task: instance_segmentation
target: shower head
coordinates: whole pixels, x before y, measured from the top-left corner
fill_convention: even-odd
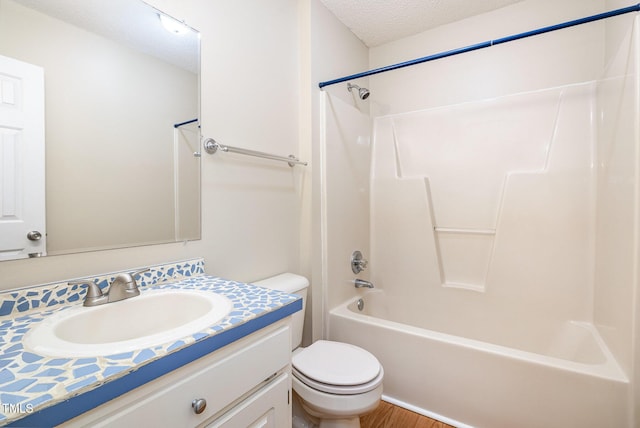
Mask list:
[[[351,92],[353,88],[357,89],[360,99],[365,100],[369,97],[370,93],[368,89],[359,87],[359,86],[349,83],[348,84],[348,91]]]

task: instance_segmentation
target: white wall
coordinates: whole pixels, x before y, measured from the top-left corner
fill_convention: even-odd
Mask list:
[[[638,146],[640,139],[638,132],[639,69],[637,64],[640,47],[638,18],[635,13],[606,22],[606,55],[605,72],[598,88],[599,147],[598,158],[598,195],[596,237],[596,257],[594,295],[594,321],[620,363],[632,380],[632,423],[635,427],[640,419],[640,396],[638,389],[640,382],[640,363],[638,301],[638,204],[640,186],[638,182]],[[607,10],[627,6],[625,1],[607,1]]]
[[[310,143],[313,165],[311,213],[311,258],[313,266],[312,285],[313,339],[319,339],[325,336],[323,314],[347,293],[354,294],[353,284],[348,282],[355,276],[350,272],[349,259],[352,250],[359,249],[368,255],[368,189],[361,191],[363,184],[354,179],[354,172],[359,170],[363,174],[360,178],[368,177],[369,148],[360,146],[356,158],[352,158],[354,146],[335,139],[328,141],[324,138],[324,117],[327,105],[325,101],[331,98],[350,107],[356,116],[368,111],[368,102],[362,102],[346,90],[346,83],[330,87],[323,91],[318,88],[318,82],[366,70],[368,66],[368,48],[329,12],[319,0],[303,1],[306,6],[310,48],[309,71],[311,78],[307,88],[310,92],[310,110],[305,113],[309,119]],[[367,87],[367,78],[354,83]],[[353,169],[354,165],[362,165],[368,170]]]
[[[370,77],[372,95],[372,116],[403,112],[487,98],[590,80],[598,78],[602,69],[604,40],[602,33],[604,24],[600,22],[551,33],[389,72]],[[602,0],[526,0],[495,11],[436,28],[432,30],[371,49],[370,67],[375,68],[418,58],[444,51],[462,47],[602,12],[605,6]]]
[[[459,317],[448,317],[443,313],[443,320],[479,316],[482,311],[510,313],[524,322],[526,312],[530,312],[532,324],[544,311],[546,319],[592,320],[593,215],[589,213],[595,196],[593,165],[596,157],[591,141],[591,106],[588,102],[590,87],[574,88],[568,85],[596,80],[602,75],[604,56],[604,24],[600,22],[542,35],[370,77],[373,116],[390,119],[391,124],[376,123],[376,170],[374,174],[372,241],[374,278],[386,289],[433,303],[432,313],[460,310]],[[371,69],[602,12],[604,5],[600,0],[586,1],[526,1],[371,49]],[[435,233],[432,228],[497,230],[495,235]],[[378,143],[396,147],[383,152]],[[420,230],[428,237],[415,243]],[[398,167],[385,177],[383,168]],[[483,307],[476,313],[470,309],[476,304]],[[547,92],[537,92],[549,88],[560,88]],[[515,253],[513,242],[520,242]],[[508,155],[512,143],[515,151]]]
[[[326,228],[326,251],[325,266],[327,274],[328,293],[326,297],[327,308],[333,308],[338,304],[356,295],[354,278],[370,279],[371,266],[357,275],[352,272],[350,261],[352,254],[355,250],[361,251],[365,259],[371,259],[370,242],[370,196],[371,128],[369,115],[364,114],[351,104],[332,94],[325,93],[321,105],[324,109],[325,132],[321,144],[325,152],[326,175],[323,181],[325,185],[325,202],[323,211]]]
[[[410,324],[438,331],[526,350],[544,349],[543,353],[552,350],[535,344],[535,337],[548,340],[569,320],[591,321],[595,181],[592,167],[594,163],[593,84],[589,83],[375,118],[372,175],[372,266],[375,280],[391,299],[397,299],[406,310],[403,316]]]
[[[176,200],[176,220],[175,224],[176,240],[187,240],[198,239],[201,235],[201,211],[200,207],[201,193],[201,185],[200,181],[201,171],[201,159],[193,155],[200,152],[200,138],[199,121],[188,125],[182,126],[174,130],[174,157]]]
[[[193,1],[193,25],[202,31],[202,58],[204,71],[202,81],[202,134],[225,144],[283,155],[298,154],[299,120],[299,47],[298,9],[296,0],[280,0],[266,4],[258,0],[213,2]],[[304,167],[289,168],[286,164],[266,161],[238,155],[221,153],[203,158],[203,243],[208,272],[242,280],[253,280],[285,271],[298,272],[299,268],[299,189],[303,175],[307,173]]]
[[[249,281],[286,271],[298,272],[299,268],[299,205],[302,168],[290,169],[287,165],[226,154],[204,155],[202,159],[202,241],[85,253],[0,263],[0,287],[4,289],[200,256],[205,258],[207,272],[229,278]],[[299,84],[298,5],[296,0],[275,0],[268,2],[256,0],[204,1],[153,0],[152,4],[202,32],[202,133],[227,144],[286,155],[298,153],[299,121]]]
[[[485,102],[493,102],[508,94],[527,93],[584,82],[593,82],[591,119],[564,129],[572,132],[592,127],[595,133],[582,139],[587,146],[597,139],[597,146],[589,153],[580,152],[584,174],[575,178],[589,184],[577,193],[566,194],[576,204],[559,226],[561,234],[574,229],[576,240],[563,239],[547,249],[546,255],[555,254],[571,241],[577,251],[565,253],[575,258],[582,251],[581,261],[565,257],[566,265],[551,282],[544,281],[541,288],[524,290],[513,287],[512,299],[527,296],[532,307],[536,305],[552,318],[566,309],[567,315],[594,323],[627,374],[638,384],[639,379],[637,266],[638,260],[637,200],[638,196],[638,135],[637,104],[638,96],[637,45],[638,29],[632,25],[637,16],[630,14],[624,16],[548,34],[370,77],[373,117],[397,115],[440,107],[455,111]],[[371,49],[371,69],[489,40],[629,5],[621,1],[527,1]],[[442,295],[428,295],[422,287],[411,288],[406,277],[381,267],[380,259],[391,263],[381,255],[410,248],[410,240],[398,241],[402,229],[387,228],[390,235],[383,240],[376,228],[376,215],[374,211],[372,246],[373,277],[383,288],[398,289],[404,284],[406,294],[437,306],[447,301]],[[532,216],[542,217],[546,211],[519,209],[520,221],[530,226]],[[458,289],[459,299],[466,305],[480,294]],[[431,139],[450,135],[436,128],[440,123],[430,121]],[[550,259],[527,276],[539,275],[555,262]],[[570,282],[557,280],[572,270],[584,273],[583,277],[572,275]],[[558,217],[558,204],[547,204],[551,220]],[[577,148],[573,148],[563,154],[567,160],[576,161]],[[579,166],[563,162],[567,172],[574,174]],[[527,136],[540,129],[541,123],[533,121]],[[400,193],[395,193],[397,200],[385,200],[382,205],[399,204]],[[541,195],[531,191],[520,195],[532,200]],[[527,257],[526,248],[514,246],[519,256]],[[633,403],[639,415],[640,401],[636,390]],[[561,189],[557,184],[542,194],[548,195]],[[402,129],[395,129],[394,138],[399,136],[402,145]],[[630,415],[630,426],[637,426],[637,417]],[[547,289],[546,298],[544,289],[551,283],[556,283],[556,290]],[[550,228],[541,228],[540,234],[550,234]],[[519,319],[523,314],[516,311],[511,319]],[[590,210],[581,215],[580,206],[586,206]],[[394,272],[403,272],[402,267],[396,263]],[[490,298],[492,290],[487,285],[486,298]],[[407,198],[409,202],[420,205],[416,198]],[[413,211],[414,205],[404,205],[407,211]],[[484,136],[484,141],[493,141],[490,134]],[[579,132],[571,140],[579,143]],[[496,127],[495,132],[503,134],[503,128]]]

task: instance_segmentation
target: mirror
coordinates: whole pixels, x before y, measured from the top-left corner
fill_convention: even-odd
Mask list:
[[[200,239],[200,159],[199,102],[199,33],[170,17],[169,22],[177,25],[179,34],[164,29],[159,18],[167,16],[139,0],[0,0],[0,55],[42,68],[44,75],[44,111],[46,230],[42,237],[18,257],[60,254]],[[0,236],[0,254],[7,245],[8,234],[3,232]],[[21,237],[35,226],[22,226]],[[47,249],[35,250],[35,245],[44,243]],[[10,171],[6,160],[0,167]],[[4,91],[15,98],[13,89]],[[27,194],[24,199],[34,200]]]

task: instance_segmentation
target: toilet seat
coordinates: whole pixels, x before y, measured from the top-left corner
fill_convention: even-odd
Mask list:
[[[294,368],[293,368],[292,373],[298,380],[311,388],[321,392],[337,395],[351,395],[362,394],[374,390],[382,383],[384,374],[382,368],[377,376],[371,381],[360,385],[344,386],[338,386],[319,382],[307,377],[303,374]]]
[[[294,354],[292,359],[293,373],[301,382],[316,390],[332,394],[342,395],[361,394],[375,389],[382,383],[383,375],[383,370],[379,362],[371,353],[354,345],[337,342],[320,340]]]

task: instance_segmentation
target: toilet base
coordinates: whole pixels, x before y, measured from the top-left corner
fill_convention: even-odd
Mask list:
[[[300,398],[295,392],[293,392],[292,409],[292,428],[318,428],[319,424],[319,419],[311,416],[303,409]]]
[[[326,408],[321,408],[306,401],[296,390],[305,389],[306,385],[302,384],[294,377],[293,380],[293,428],[360,428],[360,416],[367,414],[376,409],[379,403],[382,391],[382,384],[377,388],[358,400],[360,406],[356,406],[348,410],[344,408],[340,409],[336,405],[329,413]],[[356,397],[341,396],[340,400],[351,398],[355,399]],[[320,393],[322,396],[327,394]]]
[[[359,418],[353,418],[351,419],[323,419],[320,423],[319,428],[359,428],[361,427]]]
[[[318,415],[313,409],[309,407],[298,397],[299,404],[302,410],[305,414],[308,421],[315,421],[313,428],[361,428],[359,416],[338,418],[327,415],[318,416]]]
[[[337,419],[322,419],[309,414],[305,409],[299,396],[294,391],[293,396],[294,396],[292,404],[293,411],[292,428],[360,428],[360,417]]]
[[[296,393],[293,393],[293,419],[292,428],[360,428],[360,418],[336,419],[321,419],[311,415],[305,411],[300,400]]]

